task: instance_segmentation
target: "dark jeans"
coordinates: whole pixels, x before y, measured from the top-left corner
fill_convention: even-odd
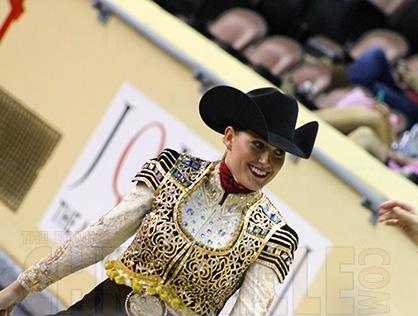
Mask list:
[[[87,294],[81,300],[70,307],[65,311],[60,312],[55,315],[109,315],[127,315],[125,311],[125,300],[127,296],[131,291],[131,288],[123,285],[119,285],[109,279],[106,279]]]
[[[376,97],[380,93],[384,93],[384,102],[390,106],[393,109],[405,114],[409,122],[409,127],[418,122],[418,107],[412,100],[408,98],[402,90],[396,83],[393,76],[391,67],[383,51],[377,47],[372,47],[366,51],[348,67],[348,73],[351,83],[361,85],[367,87]]]

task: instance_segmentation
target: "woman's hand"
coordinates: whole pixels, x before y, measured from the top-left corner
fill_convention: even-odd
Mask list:
[[[17,280],[11,284],[0,292],[0,316],[7,316],[12,315],[13,309],[15,305],[22,301],[29,293],[25,288],[21,286]]]
[[[408,235],[418,246],[418,213],[413,206],[406,203],[394,200],[390,200],[385,202],[380,205],[379,216],[379,221],[389,226],[393,226],[398,227],[404,231],[406,235]]]

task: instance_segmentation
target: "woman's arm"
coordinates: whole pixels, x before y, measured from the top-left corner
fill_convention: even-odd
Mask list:
[[[229,316],[259,316],[267,314],[275,296],[276,287],[279,283],[278,277],[274,270],[268,267],[258,263],[253,263],[247,271],[245,277],[244,281],[239,291],[237,300]]]
[[[44,258],[36,263],[19,275],[18,280],[23,287],[30,291],[41,291],[53,283],[79,270],[102,260],[134,234],[140,225],[142,217],[151,209],[151,204],[154,194],[144,183],[139,182],[125,197],[121,203],[104,216],[95,224],[78,233],[65,242]]]
[[[12,315],[13,308],[27,296],[30,291],[40,291],[55,282],[74,272],[91,265],[99,261],[112,252],[136,232],[141,222],[142,217],[149,212],[154,194],[143,182],[138,182],[118,205],[93,225],[75,235],[44,258],[36,263],[19,275],[18,279],[0,292],[0,316],[7,315]]]

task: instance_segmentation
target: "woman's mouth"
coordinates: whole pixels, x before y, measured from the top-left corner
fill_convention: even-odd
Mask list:
[[[249,168],[253,175],[260,178],[265,178],[268,174],[269,173],[265,171],[254,166],[251,166],[250,164]]]

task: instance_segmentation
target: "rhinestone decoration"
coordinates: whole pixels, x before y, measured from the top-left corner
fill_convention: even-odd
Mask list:
[[[276,214],[272,212],[271,211],[267,203],[265,202],[261,202],[259,206],[260,206],[262,210],[271,220],[277,224],[281,222],[282,221],[280,217]]]
[[[191,182],[187,180],[185,176],[184,176],[178,169],[173,172],[173,176],[185,187],[187,187],[191,185]]]
[[[231,199],[227,199],[222,206],[217,203],[210,203],[211,207],[201,207],[206,204],[206,200],[215,201],[222,197],[224,191],[214,188],[207,192],[205,191],[206,186],[202,185],[189,196],[180,206],[183,227],[189,232],[196,241],[214,248],[224,248],[230,243],[234,236],[234,232],[238,229],[242,216],[242,211],[237,212],[238,207],[237,203],[231,203]]]
[[[148,162],[143,165],[142,169],[145,169],[150,171],[153,172],[156,177],[159,181],[161,181],[163,177],[162,173],[159,171],[157,166],[153,163],[150,163]]]
[[[199,159],[194,157],[194,159],[190,157],[186,157],[181,161],[188,166],[189,166],[198,171],[204,169],[209,166],[209,163],[200,161]]]

